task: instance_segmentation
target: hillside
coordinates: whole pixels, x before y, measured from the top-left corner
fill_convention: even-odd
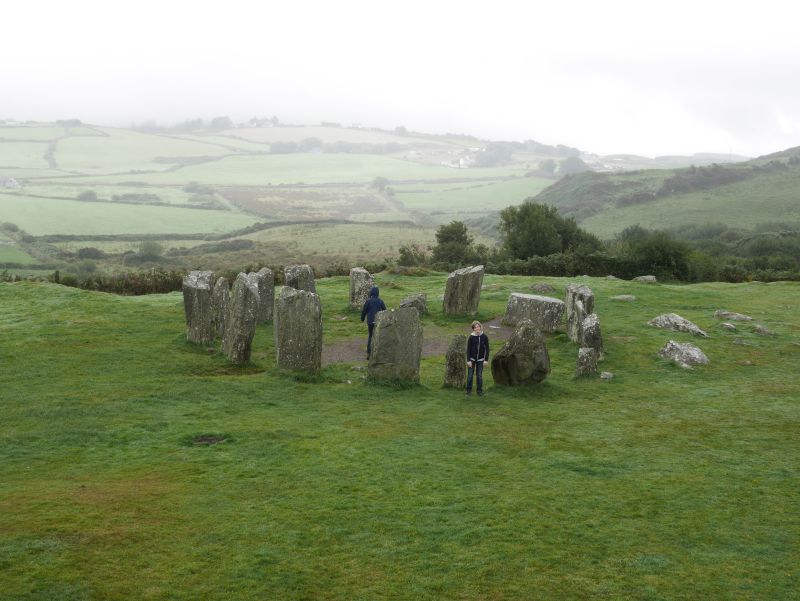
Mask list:
[[[562,214],[572,216],[587,229],[603,237],[610,237],[628,226],[636,224],[650,228],[670,228],[687,224],[716,223],[748,230],[762,223],[798,224],[800,220],[800,147],[741,163],[662,170],[648,170],[619,173],[585,173],[569,176],[550,186],[535,197],[535,201],[556,206]]]
[[[442,388],[443,351],[425,353],[419,386],[404,390],[364,383],[363,362],[330,363],[318,379],[276,372],[271,326],[259,326],[251,365],[234,369],[219,355],[186,343],[181,294],[121,297],[40,283],[0,284],[2,431],[0,438],[0,600],[30,601],[124,599],[174,600],[353,599],[698,599],[785,600],[798,591],[800,418],[799,354],[800,322],[785,306],[800,306],[800,285],[795,283],[671,286],[585,278],[596,294],[608,356],[601,367],[616,374],[611,382],[573,379],[576,349],[561,332],[547,338],[553,374],[535,388],[509,389],[491,385],[482,400]],[[323,304],[325,348],[364,347],[365,328],[347,307],[348,279],[330,278],[316,282]],[[502,314],[509,291],[530,291],[532,278],[487,276],[478,317],[486,323]],[[424,290],[433,301],[444,289],[445,276],[405,277],[377,274],[383,297],[393,307],[408,293]],[[712,364],[687,372],[657,359],[656,352],[670,338],[698,343]],[[469,319],[445,317],[436,301],[423,321],[425,340],[445,340],[466,331]],[[673,310],[711,332],[707,340],[647,327],[646,320]],[[712,316],[720,308],[749,313],[776,334],[764,338],[746,323],[727,333]],[[611,295],[635,293],[636,303],[614,303]],[[546,278],[558,295],[570,280]],[[495,353],[501,336],[488,328]]]

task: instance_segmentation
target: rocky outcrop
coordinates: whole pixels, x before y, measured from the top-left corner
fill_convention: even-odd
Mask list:
[[[444,383],[444,387],[460,389],[464,389],[466,384],[466,353],[467,335],[455,335],[452,340],[446,354]]]
[[[581,325],[586,316],[594,312],[594,295],[591,289],[585,285],[572,283],[566,287],[566,297],[565,301],[567,321],[567,333],[569,338],[574,342],[579,344],[581,336]]]
[[[427,295],[424,293],[415,293],[408,296],[401,301],[399,305],[401,307],[413,307],[417,309],[420,315],[424,315],[428,314]]]
[[[580,377],[595,374],[597,373],[597,354],[594,348],[582,348],[579,349],[576,365],[576,377]]]
[[[219,277],[214,286],[211,299],[212,311],[212,318],[214,330],[217,337],[223,338],[228,317],[230,302],[230,292],[227,278]]]
[[[373,276],[364,268],[357,267],[351,268],[350,273],[349,304],[352,309],[361,310],[369,296],[369,292],[375,282]]]
[[[518,293],[511,293],[508,300],[507,305],[502,321],[504,325],[516,326],[526,320],[531,321],[535,327],[544,332],[554,332],[562,321],[565,308],[565,302],[551,297]]]
[[[648,325],[659,328],[685,332],[704,337],[708,337],[708,334],[690,321],[674,313],[671,313],[658,316],[648,322]]]
[[[378,312],[372,343],[372,353],[369,359],[368,372],[371,379],[379,381],[401,381],[418,383],[420,362],[422,350],[423,334],[418,311],[413,306]]]
[[[239,273],[231,290],[228,316],[226,322],[222,347],[224,352],[232,363],[239,365],[246,364],[250,359],[257,321],[259,302],[260,302],[257,284],[247,274]]]
[[[321,370],[322,342],[323,337],[322,318],[322,309],[320,299],[315,293],[284,286],[276,299],[274,314],[274,332],[277,363],[278,368],[316,374]]]
[[[214,274],[210,271],[191,271],[184,277],[182,285],[183,297],[187,330],[187,340],[197,344],[213,344],[216,336],[215,321],[213,317],[212,300],[214,281]]]
[[[310,266],[306,264],[300,265],[292,265],[284,268],[284,280],[285,286],[314,293],[316,293],[314,274]]]
[[[541,331],[529,320],[524,320],[518,324],[510,338],[493,357],[491,361],[491,370],[495,384],[514,386],[526,385],[540,382],[545,379],[550,372],[550,359]]]
[[[448,314],[474,315],[478,309],[484,273],[484,265],[460,269],[451,273],[447,279],[443,303],[443,313]]]
[[[686,369],[691,369],[696,365],[704,365],[709,363],[707,356],[696,346],[690,343],[679,343],[670,339],[665,346],[657,353],[663,358],[671,361],[680,367]]]

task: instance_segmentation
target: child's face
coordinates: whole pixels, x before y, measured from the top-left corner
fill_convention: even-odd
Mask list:
[[[482,326],[478,324],[478,325],[473,326],[473,328],[472,328],[475,333],[480,334],[482,333]]]

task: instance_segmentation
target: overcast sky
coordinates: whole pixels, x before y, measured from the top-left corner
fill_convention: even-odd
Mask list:
[[[800,8],[789,2],[624,1],[514,2],[423,1],[381,2],[282,0],[278,2],[138,0],[15,1],[4,3],[0,17],[0,118],[47,120],[74,116],[97,124],[120,125],[151,119],[166,123],[197,117],[228,115],[235,120],[276,115],[284,122],[317,123],[324,120],[434,132],[462,132],[495,139],[533,139],[552,144],[561,143],[598,153],[681,154],[712,152],[758,155],[800,145]]]

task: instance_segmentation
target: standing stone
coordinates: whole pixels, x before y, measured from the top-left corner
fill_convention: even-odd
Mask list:
[[[199,344],[213,344],[215,337],[215,327],[211,300],[213,289],[214,274],[210,271],[191,271],[184,277],[182,286],[188,341]]]
[[[591,289],[585,285],[572,283],[566,287],[566,296],[567,332],[569,338],[574,342],[579,344],[581,335],[580,328],[585,317],[594,312],[594,295]]]
[[[446,363],[445,370],[444,387],[460,389],[464,389],[466,384],[466,355],[467,335],[455,335],[451,342],[446,354]]]
[[[300,265],[293,265],[285,267],[284,272],[284,280],[286,286],[300,290],[305,290],[316,294],[314,274],[310,266],[306,264]]]
[[[561,300],[550,297],[519,293],[511,293],[508,300],[506,310],[502,320],[504,325],[516,326],[525,320],[531,321],[535,327],[544,332],[554,332],[562,320],[566,304]]]
[[[423,334],[418,311],[412,307],[405,307],[392,310],[378,312],[372,343],[372,352],[368,365],[369,377],[375,380],[395,380],[419,382],[419,371],[422,348]]]
[[[541,331],[529,320],[523,320],[516,328],[511,337],[493,357],[491,363],[491,370],[495,384],[518,386],[541,382],[550,372],[550,364],[549,355]]]
[[[322,340],[323,336],[322,323],[322,309],[320,299],[315,293],[286,286],[282,288],[275,304],[274,323],[275,344],[278,368],[292,370],[300,370],[316,374],[321,370]]]
[[[259,305],[257,313],[257,323],[265,323],[273,320],[274,291],[274,275],[271,269],[265,267],[257,272],[248,273],[248,277],[257,285],[259,293]]]
[[[593,374],[597,372],[597,354],[594,348],[580,347],[576,364],[576,377],[579,377]]]
[[[252,343],[255,333],[259,303],[259,296],[257,284],[247,274],[239,273],[232,287],[228,317],[225,327],[225,334],[223,340],[223,351],[231,362],[238,365],[246,364],[250,359],[252,348]]]
[[[408,296],[401,301],[399,305],[401,307],[415,307],[422,316],[428,314],[427,301],[427,297],[426,293],[415,293]]]
[[[219,277],[214,286],[211,299],[212,309],[212,318],[215,332],[217,337],[224,338],[230,303],[230,292],[227,279],[223,277]]]
[[[473,315],[477,313],[484,273],[484,266],[480,265],[456,270],[448,276],[443,301],[443,313],[448,314],[466,314]]]
[[[374,285],[374,278],[366,269],[357,267],[350,270],[350,285],[349,302],[352,309],[361,310],[364,304],[369,297],[369,291]]]
[[[601,362],[604,358],[604,351],[599,319],[596,313],[592,313],[583,320],[581,327],[581,336],[579,340],[580,347],[585,348],[593,348],[596,353],[596,360]]]

